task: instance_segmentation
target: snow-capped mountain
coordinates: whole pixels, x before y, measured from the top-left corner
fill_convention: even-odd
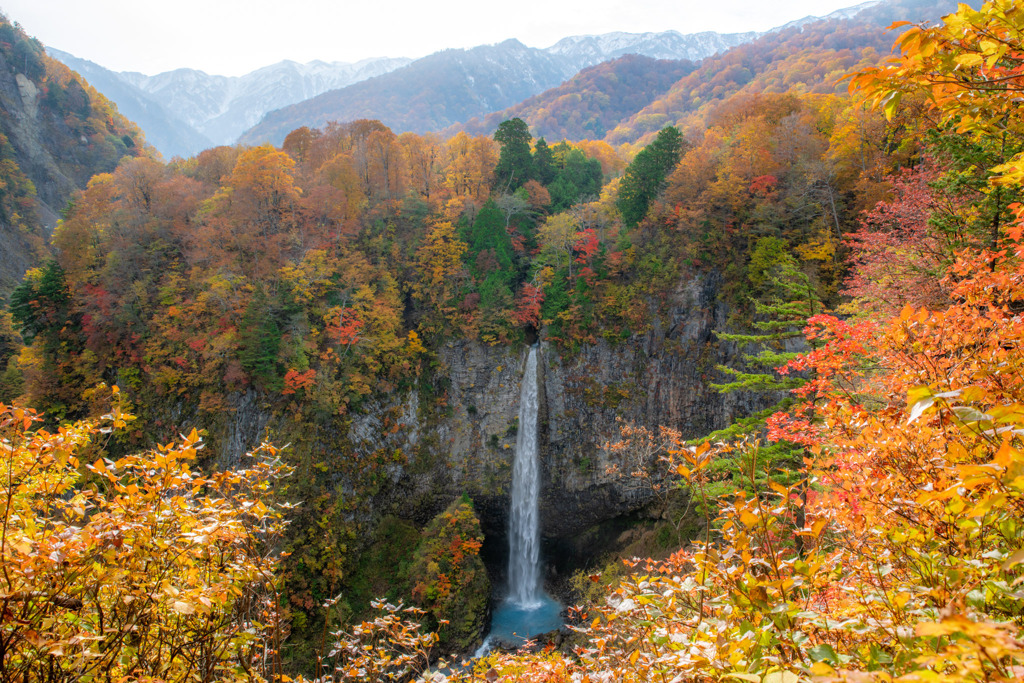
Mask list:
[[[147,141],[168,158],[175,156],[188,157],[212,146],[213,142],[191,125],[180,118],[169,108],[130,82],[121,75],[92,62],[52,48],[47,48],[48,54],[83,76],[87,82],[116,104],[121,114],[137,124],[144,131]]]
[[[362,118],[378,119],[397,132],[409,131],[418,132],[435,131],[490,111],[502,109],[563,82],[577,72],[574,59],[528,47],[516,40],[508,40],[496,45],[442,51],[416,61],[402,68],[268,113],[259,123],[240,138],[241,142],[258,144],[267,141],[280,144],[289,131],[304,125],[319,127],[332,120],[349,121]]]
[[[682,34],[676,31],[633,33],[618,32],[598,35],[583,35],[564,38],[544,51],[571,59],[577,70],[629,54],[634,54],[659,59],[699,61],[735,46],[755,39],[759,34],[755,32],[723,34],[708,32]]]
[[[49,54],[81,74],[101,92],[118,105],[119,110],[143,128],[149,142],[165,156],[189,156],[213,145],[234,143],[242,132],[256,124],[266,112],[310,98],[326,91],[343,87],[406,65],[412,60],[405,58],[374,58],[352,63],[315,61],[305,64],[283,61],[237,77],[210,75],[195,69],[180,69],[149,76],[135,72],[115,72],[65,52],[50,48]]]
[[[256,124],[266,112],[314,97],[326,91],[341,88],[404,66],[412,60],[402,58],[375,58],[353,63],[315,61],[305,64],[285,60],[238,77],[210,75],[198,70],[182,69],[150,76],[134,73],[121,73],[121,77],[159,102],[216,144],[232,144],[244,130]]]
[[[851,19],[864,11],[877,6],[881,4],[882,0],[870,0],[856,5],[839,9],[821,17],[815,16],[809,16],[796,20],[792,21],[770,30],[769,33],[799,27],[822,19],[837,20],[842,20]]]
[[[49,50],[53,56],[84,75],[144,129],[150,142],[166,156],[191,154],[210,144],[232,144],[237,140],[282,139],[287,125],[318,125],[332,119],[379,118],[401,130],[435,129],[503,108],[558,84],[586,68],[630,53],[660,59],[700,61],[765,34],[667,31],[570,36],[545,49],[530,48],[515,40],[466,50],[446,50],[415,61],[403,58],[378,58],[349,63],[315,61],[303,64],[285,60],[239,77],[214,76],[194,69],[180,69],[149,76],[133,72],[116,73],[58,50]],[[823,18],[846,19],[880,3],[873,0],[831,13]],[[819,17],[806,17],[772,31],[816,21]],[[417,112],[430,114],[412,121]],[[411,98],[403,103],[401,93]]]

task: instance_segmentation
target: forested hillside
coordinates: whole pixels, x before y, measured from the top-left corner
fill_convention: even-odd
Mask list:
[[[505,120],[518,117],[526,122],[535,135],[556,140],[601,140],[608,131],[666,92],[668,88],[696,67],[685,61],[657,60],[637,55],[627,55],[620,58],[589,67],[559,86],[502,111],[479,119],[474,118],[455,127],[471,134],[490,134]]]
[[[901,24],[896,56],[885,58],[894,36],[862,23],[795,27],[693,67],[628,57],[592,70],[518,110],[545,131],[609,129],[606,140],[548,141],[519,116],[498,121],[492,135],[395,132],[380,121],[363,119],[289,131],[280,145],[218,147],[166,164],[142,154],[116,159],[76,194],[52,236],[52,252],[15,289],[1,328],[0,425],[9,473],[0,483],[2,534],[0,680],[405,681],[443,671],[448,680],[529,681],[1013,681],[1023,675],[1024,401],[1021,392],[1024,231],[1024,10],[1010,0],[991,0],[978,11],[962,5],[937,25]],[[548,589],[568,603],[571,629],[543,636],[538,647],[487,653],[465,668],[446,667],[438,657],[469,657],[488,627],[493,583],[501,583],[526,347],[537,344],[540,510]],[[623,100],[650,103],[612,129]],[[28,184],[11,171],[17,202],[32,198]],[[618,86],[654,69],[662,80]],[[877,17],[908,6],[876,6]]]
[[[715,55],[711,55],[667,84],[667,65],[633,56],[587,68],[569,81],[507,109],[469,120],[451,128],[477,134],[491,134],[499,122],[513,116],[525,120],[534,134],[553,139],[602,139],[614,145],[648,142],[659,129],[670,124],[684,130],[703,127],[703,117],[721,101],[735,94],[790,93],[836,94],[846,92],[839,80],[844,73],[873,64],[890,52],[895,36],[884,31],[896,19],[917,21],[934,20],[957,6],[953,1],[936,3],[918,0],[900,0],[862,8],[851,17],[831,17],[783,27]]]
[[[120,116],[110,102],[61,64],[49,58],[38,41],[29,37],[17,26],[0,15],[0,257],[0,297],[5,298],[27,269],[46,254],[45,236],[75,191],[84,187],[93,174],[113,170],[123,156],[146,155],[145,144],[138,128]]]
[[[891,51],[895,35],[884,30],[894,21],[935,21],[944,13],[956,9],[953,1],[898,0],[879,4],[861,11],[851,19],[820,21],[782,30],[703,61],[699,68],[672,86],[667,93],[622,122],[607,134],[605,139],[614,145],[649,137],[666,125],[675,125],[687,130],[694,113],[713,108],[717,102],[735,93],[843,93],[846,86],[839,80],[844,74],[873,65]]]

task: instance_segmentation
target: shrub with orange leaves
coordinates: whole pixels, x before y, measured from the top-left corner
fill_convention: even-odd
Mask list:
[[[32,411],[0,404],[0,446],[4,471],[0,481],[0,567],[0,681],[104,681],[259,680],[275,675],[279,636],[275,570],[277,553],[270,548],[282,526],[283,507],[270,499],[273,482],[288,473],[267,444],[254,451],[252,467],[204,475],[190,468],[202,444],[195,431],[178,443],[114,460],[100,457],[90,464],[78,460],[102,434],[123,426],[132,419],[115,408],[101,423],[81,422],[51,432],[37,428],[41,417]]]

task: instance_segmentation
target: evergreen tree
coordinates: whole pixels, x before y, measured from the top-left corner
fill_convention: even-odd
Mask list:
[[[22,283],[17,286],[11,296],[10,311],[26,342],[30,344],[37,335],[47,336],[46,343],[52,343],[56,333],[68,324],[70,294],[62,267],[54,260],[49,260],[42,267],[28,271]]]
[[[811,279],[803,272],[783,241],[768,235],[757,242],[748,265],[748,279],[757,295],[753,302],[755,310],[754,332],[745,333],[716,333],[720,340],[759,348],[756,352],[742,355],[748,369],[740,370],[721,365],[716,368],[730,377],[729,381],[709,385],[722,394],[740,391],[773,394],[779,398],[767,408],[747,417],[738,419],[730,426],[704,437],[711,440],[728,439],[763,432],[767,418],[776,413],[789,409],[793,402],[790,392],[809,382],[808,376],[782,375],[774,371],[807,350],[802,343],[790,345],[790,341],[803,340],[808,319],[824,312],[822,301]],[[757,479],[761,482],[770,477],[788,482],[799,469],[804,451],[802,447],[784,440],[757,448],[759,461],[754,468],[750,463],[740,463],[738,469],[746,474],[755,468]],[[723,463],[722,467],[727,469],[737,466]]]
[[[538,140],[535,146],[533,156],[533,178],[545,186],[549,185],[556,177],[557,171],[552,151],[542,136]]]
[[[823,304],[810,278],[800,270],[796,259],[788,253],[784,241],[768,235],[757,242],[748,267],[748,279],[760,295],[753,300],[756,318],[752,325],[756,331],[742,334],[717,333],[720,340],[761,347],[755,354],[744,354],[743,358],[751,370],[743,371],[719,365],[718,369],[731,377],[730,381],[710,386],[722,393],[741,391],[770,392],[787,392],[786,396],[753,421],[749,419],[737,421],[741,432],[751,431],[752,425],[763,423],[763,417],[786,407],[789,402],[788,392],[804,384],[808,379],[791,375],[781,376],[774,370],[800,354],[795,350],[787,350],[787,342],[804,338],[803,331],[809,318],[823,312]]]
[[[508,193],[519,188],[533,176],[532,170],[533,160],[530,147],[532,138],[527,125],[522,119],[514,118],[501,123],[494,134],[494,139],[501,147],[500,157],[494,172],[494,186]]]
[[[266,388],[277,391],[282,384],[281,371],[278,364],[278,358],[281,342],[281,332],[269,308],[266,297],[261,287],[249,303],[241,320],[239,358],[242,366],[250,375]]]
[[[469,230],[465,240],[469,247],[466,253],[466,259],[475,278],[483,276],[476,264],[479,254],[488,251],[492,252],[497,268],[511,276],[514,251],[510,237],[505,227],[506,221],[501,211],[493,200],[488,200],[480,210]]]
[[[650,203],[658,196],[667,177],[679,161],[684,151],[684,141],[678,129],[673,126],[669,126],[661,130],[654,141],[638,153],[626,170],[620,185],[617,203],[625,225],[629,228],[636,227],[646,214]]]
[[[559,156],[562,162],[556,178],[548,188],[551,195],[552,205],[552,210],[556,212],[565,210],[587,197],[599,197],[603,176],[600,163],[597,159],[590,159],[581,150],[573,148]]]

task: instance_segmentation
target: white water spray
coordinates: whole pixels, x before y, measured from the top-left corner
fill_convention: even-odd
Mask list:
[[[509,533],[509,601],[524,609],[535,609],[541,605],[539,580],[540,576],[540,543],[538,497],[539,491],[538,442],[538,425],[539,401],[537,363],[538,348],[532,347],[529,352],[521,388],[518,428],[513,473]]]
[[[538,439],[539,390],[538,385],[538,348],[532,347],[528,355],[521,388],[517,441],[513,470],[509,532],[508,596],[506,600],[496,607],[491,623],[491,631],[473,657],[478,658],[489,652],[493,641],[518,646],[531,637],[557,629],[562,625],[561,606],[542,591],[540,576],[539,484]]]

